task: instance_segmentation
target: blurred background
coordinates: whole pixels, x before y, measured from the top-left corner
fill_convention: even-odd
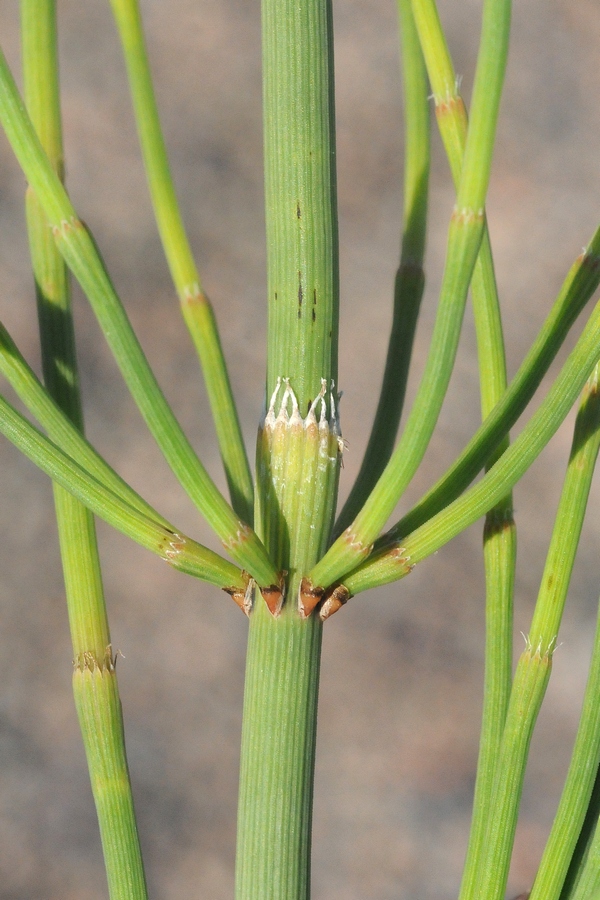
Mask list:
[[[352,600],[325,628],[314,820],[314,900],[448,900],[456,896],[467,837],[478,739],[483,659],[483,579],[480,522],[399,583]],[[130,763],[152,898],[232,898],[235,822],[246,621],[228,597],[174,571],[103,524],[98,525],[114,647],[124,654],[118,665]],[[2,439],[0,446],[0,899],[5,900],[98,900],[107,896],[97,828],[71,695],[71,656],[49,481]],[[143,4],[151,59],[174,173],[203,280],[217,311],[248,446],[252,447],[262,401],[265,366],[265,263],[261,149],[259,4],[238,0],[147,0]],[[594,0],[534,0],[515,6],[512,45],[488,207],[512,375],[521,361],[572,262],[600,220],[599,91],[600,8]],[[68,185],[80,215],[90,225],[160,382],[211,474],[224,485],[194,351],[184,329],[158,241],[143,178],[121,58],[107,2],[60,0],[61,54]],[[335,3],[342,305],[340,382],[343,432],[348,444],[340,491],[347,494],[366,443],[384,362],[400,231],[403,135],[395,7],[389,0],[341,0]],[[555,809],[579,713],[600,585],[598,486],[594,487],[548,694],[534,740],[510,879],[510,897],[530,887]],[[84,299],[74,292],[88,436],[124,476],[182,530],[216,546],[157,452],[126,392]],[[529,624],[570,442],[571,417],[515,492],[519,546],[514,653],[520,654]],[[39,369],[37,329],[23,218],[23,180],[4,138],[0,140],[0,314],[26,357]],[[473,328],[469,311],[456,368],[434,441],[402,507],[418,498],[459,451],[479,423]],[[436,306],[453,191],[435,126],[426,294],[416,345],[411,397],[425,358]],[[477,0],[441,0],[440,8],[466,98],[472,86],[480,13]],[[16,72],[19,65],[17,2],[0,4],[1,41]]]

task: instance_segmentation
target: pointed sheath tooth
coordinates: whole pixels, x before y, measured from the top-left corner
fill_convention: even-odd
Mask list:
[[[350,598],[350,593],[344,585],[338,585],[325,600],[319,611],[319,618],[323,621],[330,617],[342,607]]]
[[[324,589],[320,587],[314,587],[307,578],[303,578],[301,584],[298,599],[298,607],[300,615],[306,619],[313,611],[322,598],[324,593]]]
[[[233,587],[227,587],[222,589],[231,596],[234,601],[248,617],[252,609],[255,584],[254,580],[247,573],[243,571],[242,575],[246,583],[245,588]]]
[[[261,593],[270,612],[273,617],[277,618],[281,611],[285,597],[284,592],[285,575],[288,573],[282,573],[279,584],[260,588]]]

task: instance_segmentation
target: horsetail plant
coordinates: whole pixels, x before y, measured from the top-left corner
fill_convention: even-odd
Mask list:
[[[44,384],[39,381],[4,326],[0,324],[0,370],[35,423],[0,396],[0,431],[52,479],[73,648],[73,688],[97,812],[111,900],[143,900],[147,893],[125,750],[124,727],[96,544],[95,515],[180,569],[229,593],[249,619],[241,756],[236,873],[236,900],[309,900],[311,829],[321,642],[324,622],[351,598],[379,585],[396,581],[478,519],[485,517],[486,657],[481,738],[472,822],[459,900],[501,900],[505,893],[531,737],[547,687],[600,441],[600,306],[596,306],[542,402],[511,445],[508,433],[527,408],[572,327],[600,284],[600,228],[575,263],[516,376],[507,384],[502,321],[485,209],[510,35],[510,0],[483,0],[481,36],[469,119],[434,0],[398,0],[405,107],[404,230],[395,284],[393,320],[380,399],[360,472],[338,517],[336,511],[343,443],[339,414],[338,355],[339,290],[332,7],[329,0],[262,0],[263,84],[268,297],[268,349],[263,417],[258,431],[253,479],[213,310],[204,290],[179,210],[155,99],[138,0],[112,0],[155,217],[181,311],[200,360],[231,500],[225,499],[187,439],[157,382],[91,235],[75,210],[63,181],[55,0],[21,0],[24,100],[2,55],[0,59],[0,121],[27,180],[27,223],[38,308]],[[232,560],[189,538],[136,492],[84,438],[68,272],[78,281],[96,316],[133,399],[171,469]],[[599,720],[600,639],[597,633],[571,766],[531,896],[537,900],[593,900],[600,884]],[[512,668],[516,537],[511,492],[570,412],[583,390],[570,457],[534,615],[514,676]],[[385,529],[430,444],[453,371],[469,289],[473,297],[483,424],[444,475],[394,526]],[[429,176],[430,94],[456,192],[436,319],[424,373],[398,442],[399,430],[423,288]]]

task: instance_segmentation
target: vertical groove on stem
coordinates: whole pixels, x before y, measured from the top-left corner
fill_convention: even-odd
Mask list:
[[[74,659],[73,690],[96,806],[111,900],[146,900],[147,893],[128,770],[120,702],[112,652],[92,513],[56,483],[54,495]],[[36,194],[29,188],[26,202],[29,242],[35,280],[44,376],[48,390],[80,431],[83,427],[67,271],[54,243],[49,225]],[[25,95],[33,123],[55,170],[62,178],[63,166],[56,33],[56,9],[54,0],[21,0]]]
[[[310,893],[310,851],[317,701],[322,624],[316,615],[302,621],[290,607],[274,620],[264,603],[259,602],[251,617],[245,692],[236,880],[236,900],[308,900]]]
[[[338,294],[339,290],[335,166],[332,17],[330,0],[263,0],[263,80],[265,153],[265,186],[268,274],[269,330],[267,392],[270,397],[279,377],[289,377],[303,416],[321,388],[321,378],[337,380]]]
[[[338,268],[334,133],[332,12],[330,0],[262,0],[266,211],[269,313],[267,396],[272,401],[259,434],[255,515],[256,529],[272,559],[288,574],[284,607],[256,600],[251,614],[246,674],[241,762],[236,889],[236,900],[308,900],[310,893],[310,845],[318,684],[322,625],[317,615],[302,617],[296,603],[301,577],[311,568],[327,546],[335,501],[339,463],[337,396]]]

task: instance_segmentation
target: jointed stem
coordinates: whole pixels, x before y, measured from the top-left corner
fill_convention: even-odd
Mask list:
[[[55,504],[74,657],[73,687],[102,839],[110,900],[146,900],[147,894],[127,763],[118,687],[112,657],[93,517],[85,507],[59,485],[54,484]],[[27,216],[32,262],[36,284],[44,374],[48,389],[77,427],[82,428],[82,420],[67,272],[53,241],[47,220],[35,194],[27,192]],[[32,117],[51,160],[58,172],[62,173],[62,148],[56,49],[56,14],[54,0],[21,0],[25,93]]]
[[[456,206],[449,226],[447,256],[438,312],[424,374],[401,439],[387,467],[360,513],[308,576],[313,585],[324,587],[337,581],[370,552],[371,547],[420,463],[436,423],[451,375],[460,333],[466,296],[484,230],[484,207],[490,171],[496,125],[507,54],[510,20],[510,2],[506,0],[487,0],[484,9],[482,35],[473,96],[471,125],[469,129]]]
[[[203,290],[179,210],[156,104],[137,0],[111,0],[123,47],[138,129],[153,204],[161,239],[181,306],[183,316],[199,355],[234,510],[244,521],[253,524],[253,484],[214,314],[209,300]]]
[[[338,320],[337,219],[335,196],[332,19],[330,0],[262,0],[266,208],[268,252],[269,328],[267,383],[267,405],[272,402],[260,430],[257,450],[256,527],[272,558],[288,573],[286,600],[282,608],[257,601],[251,614],[246,676],[240,786],[236,888],[236,900],[308,900],[310,893],[310,840],[317,702],[322,624],[316,616],[301,617],[296,601],[301,578],[323,553],[329,539],[335,503],[339,457],[337,422],[337,338]]]
[[[425,281],[423,268],[426,230],[430,151],[430,133],[427,77],[409,0],[398,0],[401,36],[401,53],[404,88],[405,159],[404,166],[404,215],[401,257],[394,284],[394,312],[382,387],[374,422],[359,473],[335,526],[335,536],[339,535],[352,521],[366,500],[391,456],[402,412],[415,333]]]
[[[14,150],[52,228],[58,248],[89,299],[130,391],[165,458],[187,492],[235,560],[254,576],[261,587],[277,584],[279,576],[253,530],[237,516],[219,491],[194,451],[166,400],[150,367],[102,261],[89,231],[77,217],[70,200],[42,148],[22,104],[4,56],[0,53],[0,118]]]

